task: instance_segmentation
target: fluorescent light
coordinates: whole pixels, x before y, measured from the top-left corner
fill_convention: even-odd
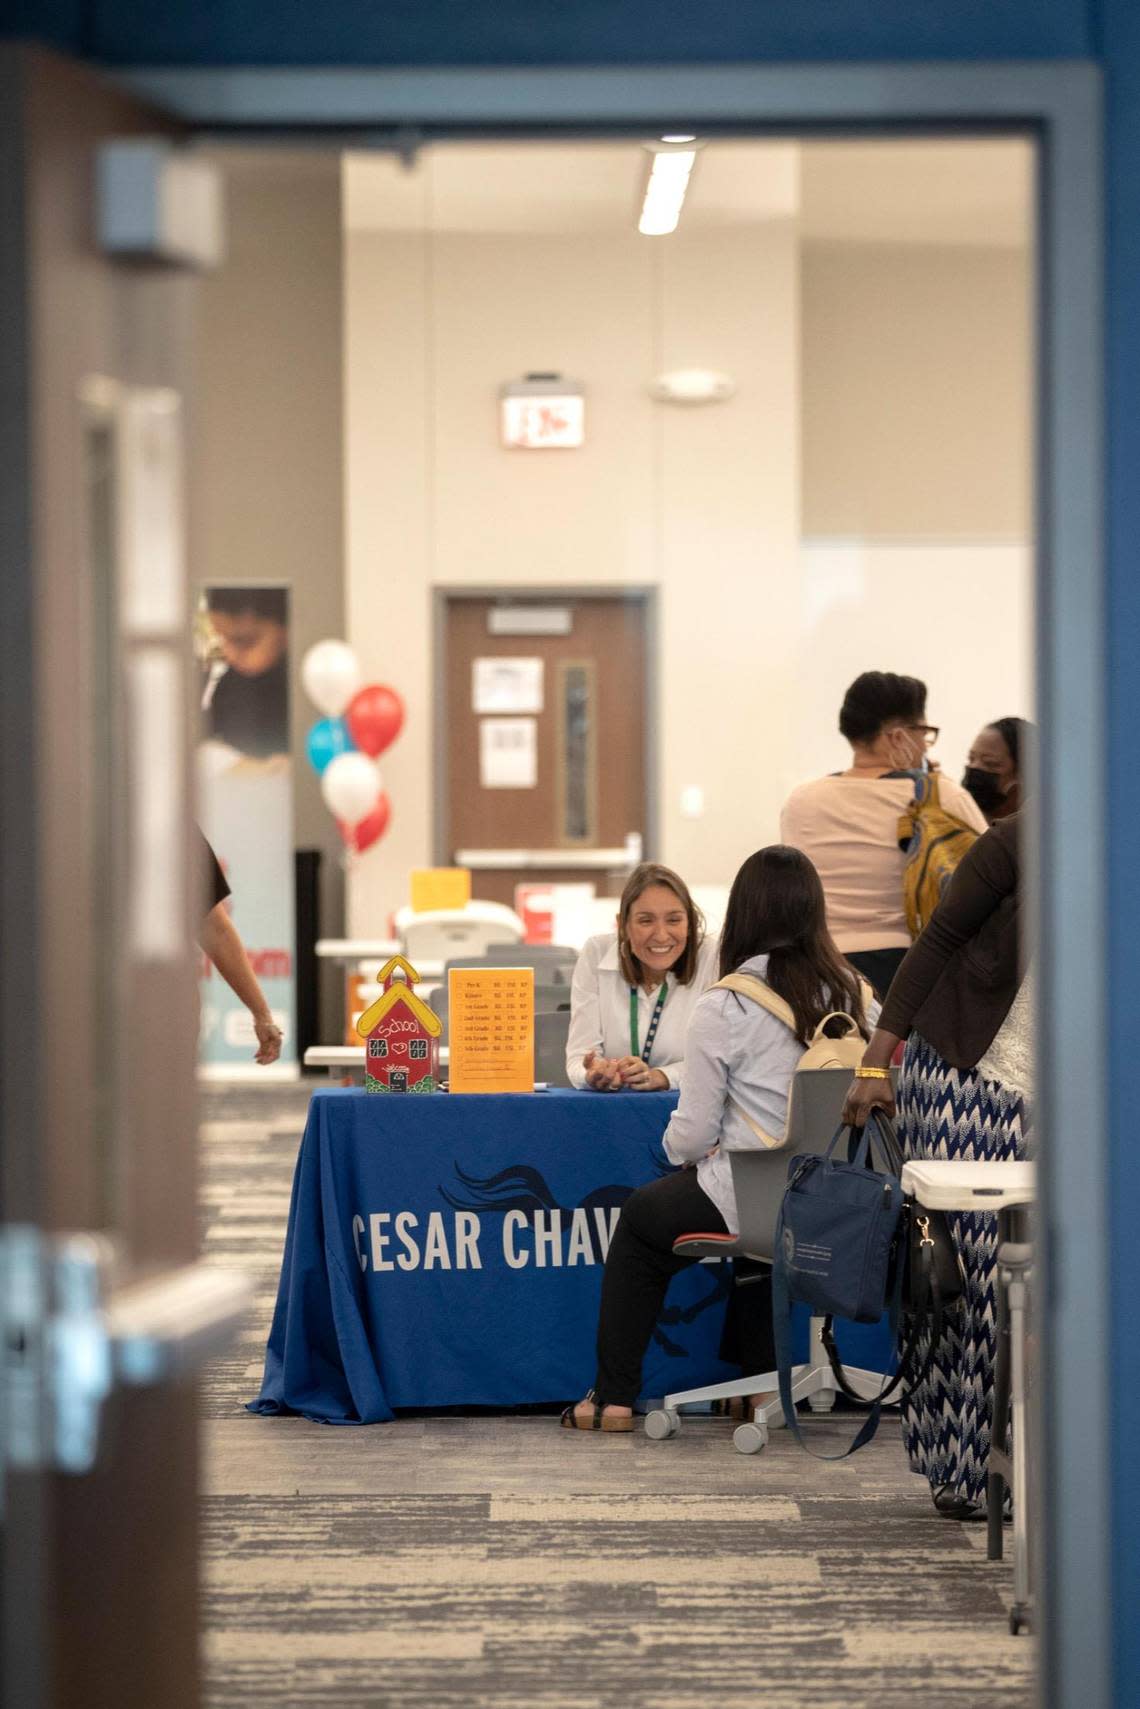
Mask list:
[[[653,151],[653,162],[646,188],[638,229],[642,234],[653,236],[669,234],[676,229],[697,152],[695,147],[658,146]]]
[[[695,135],[689,134],[672,134],[661,137],[661,141],[666,144],[690,144],[696,141]]]

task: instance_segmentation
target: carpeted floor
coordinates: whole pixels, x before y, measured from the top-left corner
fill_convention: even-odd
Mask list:
[[[338,1430],[297,1420],[253,1417],[242,1406],[257,1391],[307,1091],[277,1088],[210,1090],[203,1099],[203,1222],[207,1258],[247,1269],[258,1278],[257,1310],[238,1345],[208,1372],[204,1388],[205,1478],[203,1528],[207,1705],[307,1705],[362,1709],[706,1709],[709,1702],[774,1709],[913,1709],[913,1704],[1030,1709],[1034,1642],[1007,1635],[1008,1565],[986,1562],[984,1530],[936,1518],[923,1482],[909,1474],[893,1418],[870,1448],[838,1466],[810,1460],[784,1431],[757,1457],[736,1455],[724,1420],[691,1418],[674,1441],[566,1435],[552,1418],[418,1417],[383,1426]],[[838,1445],[849,1419],[825,1427]]]

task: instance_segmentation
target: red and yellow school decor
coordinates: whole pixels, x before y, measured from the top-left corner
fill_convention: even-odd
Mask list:
[[[532,1092],[534,1088],[534,970],[530,968],[493,968],[449,969],[449,1086],[452,1093]]]
[[[431,1093],[439,1088],[439,1044],[443,1023],[411,988],[420,979],[417,971],[403,956],[394,956],[378,973],[384,992],[362,1013],[355,1030],[365,1045],[365,1089],[370,1092]]]

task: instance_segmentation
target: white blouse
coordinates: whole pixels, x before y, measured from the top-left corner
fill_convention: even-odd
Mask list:
[[[610,1059],[632,1055],[630,1032],[630,988],[621,974],[616,931],[591,937],[582,948],[575,967],[571,991],[571,1019],[567,1045],[566,1069],[572,1087],[582,1088],[587,1084],[583,1060],[590,1051]],[[649,1058],[649,1066],[662,1070],[673,1088],[681,1085],[685,1035],[699,996],[718,978],[719,937],[708,936],[699,948],[695,973],[689,984],[679,984],[668,974],[668,991]],[[649,992],[638,986],[638,1042],[643,1049],[659,994],[659,987]]]

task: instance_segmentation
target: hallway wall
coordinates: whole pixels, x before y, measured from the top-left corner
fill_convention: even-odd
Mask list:
[[[659,585],[659,856],[700,883],[728,882],[745,853],[777,835],[780,802],[802,778],[846,763],[834,720],[847,681],[867,667],[927,675],[933,716],[944,725],[943,764],[958,772],[973,734],[989,717],[1032,713],[1031,564],[1025,536],[1029,454],[1027,261],[1024,252],[801,243],[795,217],[686,232],[656,244],[627,229],[569,236],[434,232],[430,155],[415,173],[373,157],[346,157],[345,308],[347,623],[367,676],[393,681],[409,701],[408,726],[381,766],[395,809],[391,830],[351,877],[350,929],[374,934],[404,897],[407,869],[431,858],[431,593],[434,586]],[[587,387],[587,445],[559,454],[506,453],[497,441],[498,388],[529,369],[559,369]],[[654,403],[646,384],[660,370],[694,363],[728,371],[739,387],[729,404],[689,410]],[[910,376],[890,343],[905,310],[908,350],[934,295],[955,309],[952,329],[935,328],[923,366]],[[704,790],[704,817],[682,814],[681,790],[695,783]],[[917,425],[929,434],[904,471],[894,467]],[[972,366],[964,372],[964,334],[973,325]],[[961,672],[955,650],[967,648],[975,669]],[[950,435],[957,455],[936,455]],[[995,473],[992,446],[1006,450]]]
[[[305,650],[319,638],[342,635],[344,622],[343,407],[340,165],[335,150],[219,149],[210,156],[225,175],[227,253],[222,269],[201,279],[194,454],[195,582],[287,583],[291,591],[291,710],[295,846],[322,849],[321,903],[325,933],[337,935],[343,915],[344,880],[341,839],[320,795],[319,781],[305,759],[305,733],[316,716],[300,685],[299,666]],[[336,1015],[342,994],[335,969],[324,970],[323,1013]]]

